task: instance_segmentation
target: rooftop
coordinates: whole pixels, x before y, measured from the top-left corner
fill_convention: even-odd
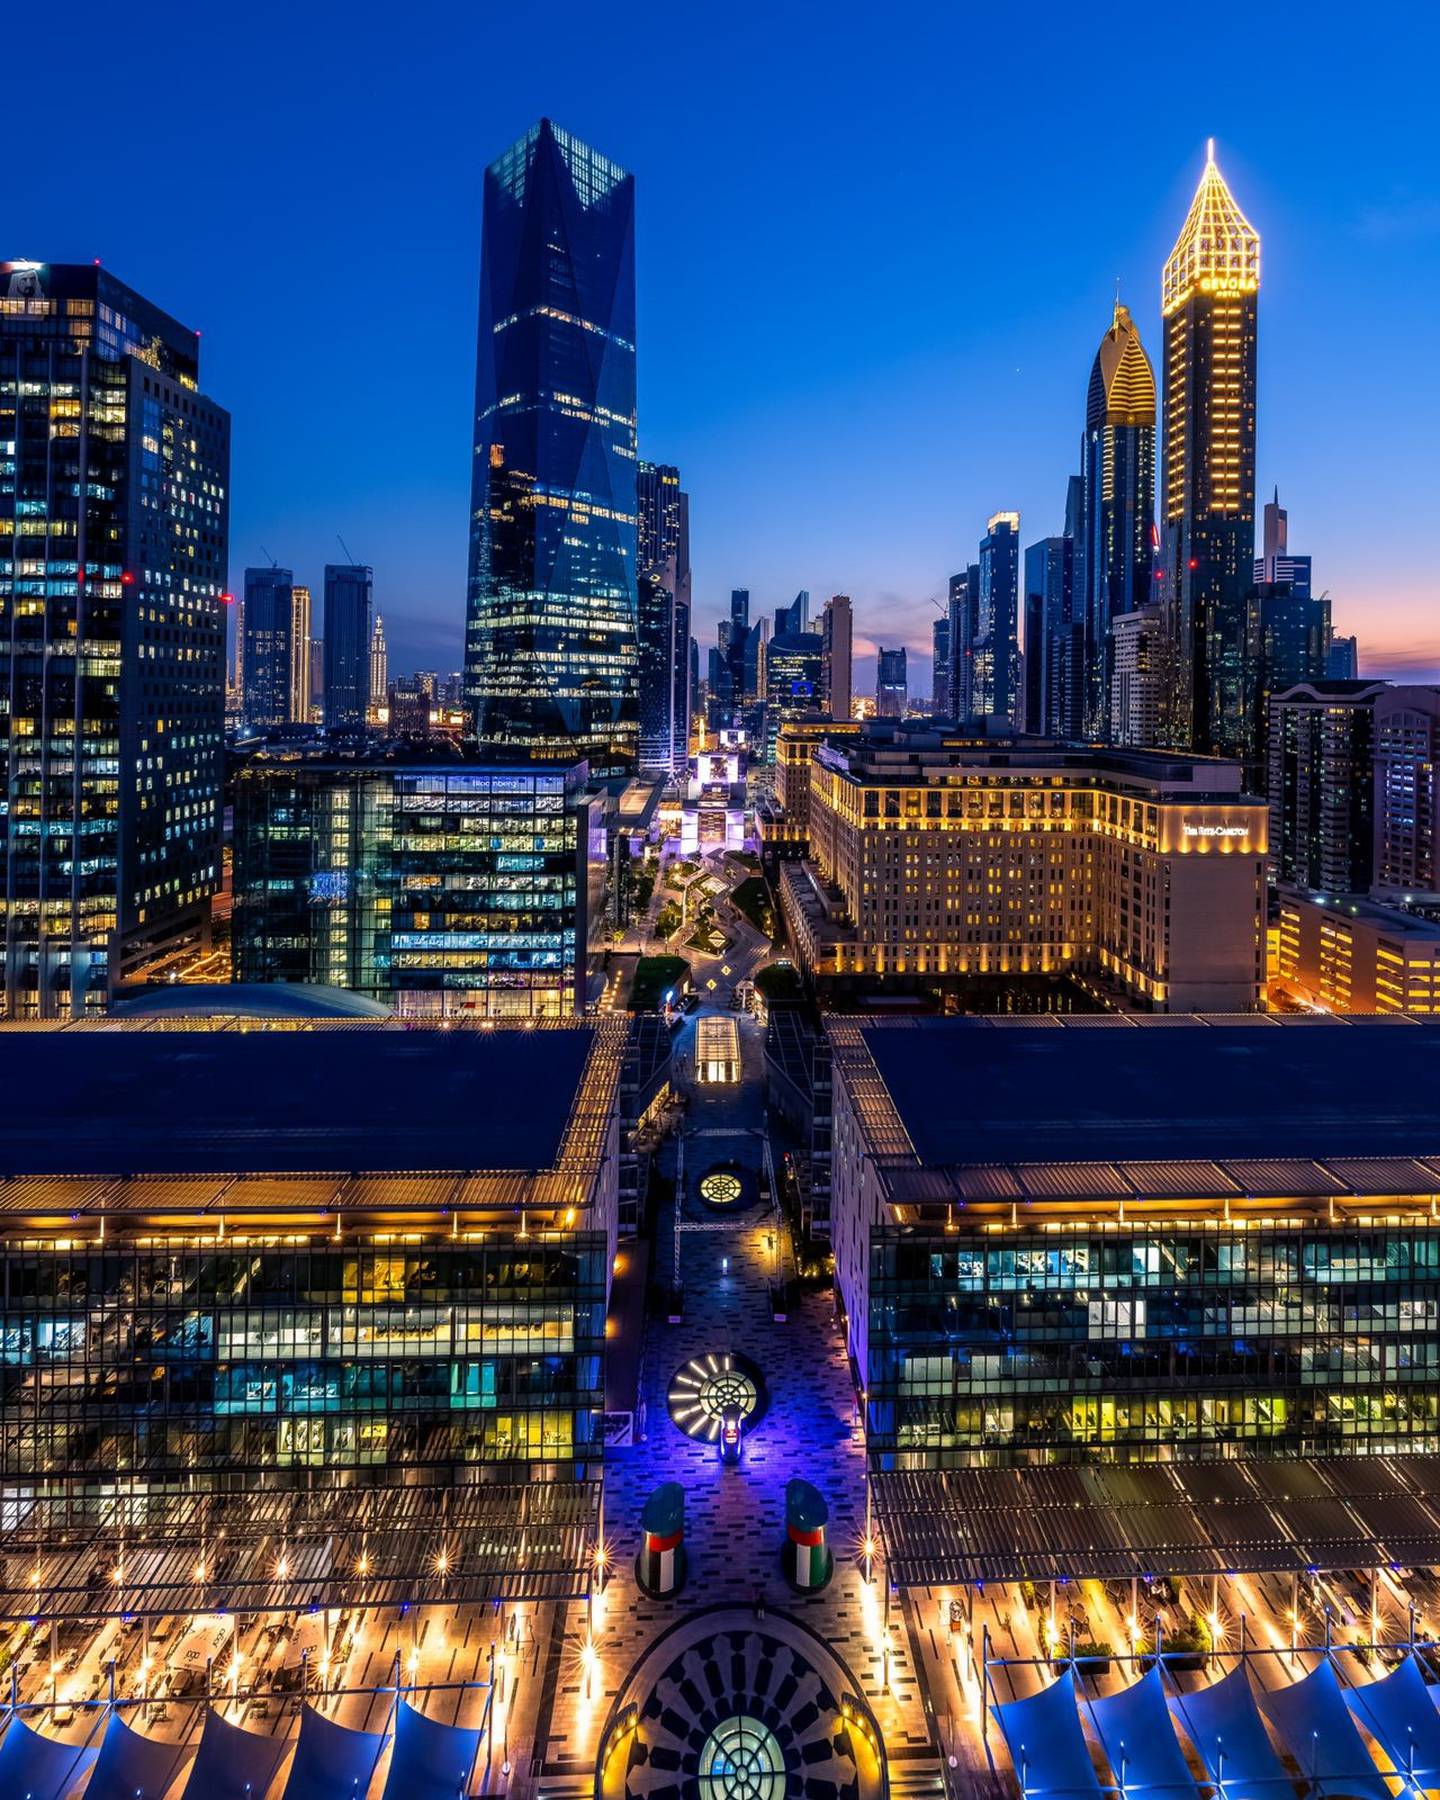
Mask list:
[[[981,1164],[1035,1165],[1164,1159],[1165,1164],[1234,1160],[1414,1158],[1440,1153],[1440,1026],[1403,1017],[1051,1015],[1044,1019],[972,1018],[853,1024],[915,1154],[926,1168]]]
[[[1365,894],[1341,895],[1301,889],[1282,887],[1279,891],[1280,902],[1326,909],[1343,919],[1357,919],[1382,931],[1390,936],[1429,941],[1440,939],[1440,918],[1407,910],[1401,905],[1387,905]]]
[[[151,1023],[62,1030],[0,1028],[0,1088],[6,1095],[7,1128],[0,1143],[0,1176],[246,1175],[264,1171],[300,1174],[357,1171],[386,1174],[471,1170],[528,1171],[554,1167],[580,1098],[588,1059],[600,1034],[584,1026],[510,1030],[411,1028],[349,1021],[293,1030],[156,1030]]]

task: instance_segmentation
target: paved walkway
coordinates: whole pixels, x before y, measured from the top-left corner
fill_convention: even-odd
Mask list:
[[[685,1316],[678,1325],[650,1318],[641,1381],[646,1407],[646,1437],[614,1454],[606,1477],[606,1539],[611,1552],[611,1575],[595,1620],[596,1656],[586,1657],[586,1609],[570,1607],[557,1655],[557,1674],[547,1718],[539,1795],[587,1791],[570,1784],[590,1777],[606,1716],[628,1673],[655,1638],[689,1610],[726,1603],[794,1614],[829,1644],[861,1686],[881,1726],[894,1771],[910,1760],[930,1761],[930,1739],[898,1601],[892,1601],[887,1631],[883,1580],[868,1585],[861,1574],[865,1516],[863,1449],[842,1341],[827,1294],[804,1296],[781,1324],[771,1320],[768,1295],[776,1220],[756,1199],[728,1229],[682,1234]],[[758,1195],[763,1159],[762,1034],[749,1018],[740,1019],[744,1083],[693,1089],[685,1143],[686,1213],[707,1222],[714,1217],[692,1197],[700,1176],[716,1161],[740,1164],[750,1193]],[[769,1391],[769,1410],[746,1442],[741,1466],[721,1467],[714,1446],[685,1436],[669,1419],[665,1397],[673,1373],[694,1356],[740,1350],[763,1371]],[[679,1598],[654,1602],[639,1592],[633,1573],[642,1503],[654,1487],[671,1478],[687,1490],[688,1583]],[[815,1483],[829,1503],[836,1576],[822,1595],[800,1597],[789,1588],[780,1572],[785,1482],[797,1474]],[[651,1266],[668,1272],[671,1254],[669,1218],[662,1220]]]

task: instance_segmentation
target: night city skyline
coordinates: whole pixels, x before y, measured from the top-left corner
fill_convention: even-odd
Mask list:
[[[1160,347],[1159,270],[1189,203],[1212,134],[1228,180],[1265,242],[1257,492],[1280,494],[1340,631],[1358,633],[1363,671],[1426,679],[1440,668],[1440,626],[1421,520],[1433,485],[1434,329],[1426,298],[1440,259],[1433,148],[1419,118],[1364,79],[1369,43],[1332,48],[1233,12],[1211,20],[1203,80],[1148,106],[1167,47],[1119,53],[1110,88],[1137,94],[1135,156],[1112,155],[1078,188],[1073,155],[1093,63],[1118,53],[1041,10],[1037,41],[1074,75],[1019,132],[1014,102],[970,83],[966,108],[946,105],[947,77],[982,41],[933,17],[906,42],[859,48],[849,34],[814,41],[794,10],[777,20],[764,65],[751,68],[718,36],[692,21],[664,59],[643,30],[608,44],[580,24],[538,64],[523,21],[449,22],[431,37],[393,47],[362,19],[335,43],[318,23],[280,43],[307,105],[290,111],[283,147],[228,130],[167,171],[164,207],[116,207],[63,137],[13,185],[7,251],[55,261],[93,257],[203,331],[208,384],[235,412],[230,586],[268,550],[317,589],[339,533],[373,569],[395,668],[460,666],[482,169],[538,117],[548,115],[635,174],[640,456],[677,465],[691,498],[696,637],[706,643],[734,585],[773,608],[802,588],[854,597],[858,692],[874,686],[868,644],[904,642],[923,670],[938,599],[997,509],[1020,510],[1023,543],[1060,529],[1095,344],[1120,290],[1153,357]],[[217,71],[216,111],[232,117],[271,53],[263,13]],[[1294,112],[1254,106],[1258,67],[1296,97],[1347,88],[1319,131],[1294,131]],[[359,138],[343,129],[347,92],[385,67],[389,129]],[[683,125],[634,100],[679,75],[687,94]],[[423,336],[423,364],[371,353],[394,330]],[[210,27],[159,11],[202,58]],[[160,159],[184,129],[158,115],[148,128]],[[16,130],[34,139],[42,124],[20,97]],[[291,187],[280,162],[315,175]]]

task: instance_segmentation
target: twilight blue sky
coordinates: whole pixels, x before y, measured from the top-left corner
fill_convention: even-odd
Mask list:
[[[1366,671],[1439,675],[1440,157],[1432,77],[1440,46],[1437,10],[1404,1],[1378,14],[1335,4],[1165,6],[771,5],[409,4],[80,3],[68,12],[20,5],[6,24],[8,82],[0,256],[76,261],[95,257],[203,333],[204,386],[233,413],[232,575],[268,549],[315,583],[340,534],[374,569],[395,668],[459,666],[482,167],[543,111],[637,173],[641,454],[679,464],[691,498],[698,633],[705,644],[731,585],[750,586],[756,606],[849,590],[866,640],[928,647],[931,604],[998,508],[1020,508],[1025,542],[1057,529],[1078,442],[1086,380],[1118,279],[1158,364],[1158,272],[1200,175],[1206,135],[1262,240],[1259,486],[1280,482],[1294,548],[1311,551],[1340,629],[1358,631]]]

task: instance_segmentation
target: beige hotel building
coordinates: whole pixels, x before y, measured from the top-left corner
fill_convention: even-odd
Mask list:
[[[931,726],[870,729],[860,736],[825,739],[811,729],[804,799],[809,855],[780,864],[778,886],[792,949],[818,987],[830,990],[960,988],[982,978],[1071,976],[1090,983],[1107,999],[1153,1011],[1244,1011],[1263,1005],[1267,803],[1242,794],[1239,765],[1217,759],[1026,739],[969,738]],[[799,771],[782,750],[783,795],[794,795]]]

